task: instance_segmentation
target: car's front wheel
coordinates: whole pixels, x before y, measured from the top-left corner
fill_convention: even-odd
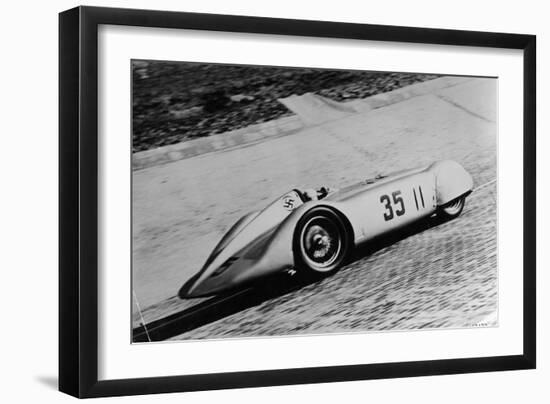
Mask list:
[[[324,207],[316,207],[305,213],[298,223],[295,231],[294,240],[294,253],[297,269],[305,271],[306,273],[320,275],[328,275],[337,271],[344,262],[348,255],[350,248],[351,241],[343,219],[331,209]]]
[[[440,206],[438,211],[439,215],[444,218],[451,219],[458,217],[462,212],[465,205],[465,201],[466,197],[462,196],[451,201],[444,205]]]

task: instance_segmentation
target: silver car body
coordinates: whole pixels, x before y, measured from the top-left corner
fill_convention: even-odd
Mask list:
[[[202,269],[182,286],[179,295],[183,298],[213,295],[248,283],[270,274],[294,268],[293,241],[296,227],[301,217],[312,208],[318,206],[328,207],[343,218],[355,246],[429,216],[439,207],[470,193],[474,187],[472,178],[461,165],[453,161],[438,161],[428,166],[368,179],[348,187],[330,192],[324,199],[305,201],[299,190],[289,191],[258,212],[252,212],[240,219],[223,237],[206,261]]]

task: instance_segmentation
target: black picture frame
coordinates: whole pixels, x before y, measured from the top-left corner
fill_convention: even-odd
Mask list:
[[[536,36],[529,35],[402,27],[317,21],[158,11],[86,7],[78,7],[59,14],[59,235],[59,390],[77,397],[96,397],[314,383],[524,369],[533,369],[536,365],[536,147],[535,125],[536,119]],[[98,376],[98,89],[98,28],[99,24],[200,30],[399,42],[518,49],[523,51],[524,70],[523,83],[523,181],[523,223],[523,351],[521,355],[325,367],[305,368],[99,381]]]

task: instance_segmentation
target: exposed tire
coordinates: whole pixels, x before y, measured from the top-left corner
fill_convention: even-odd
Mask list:
[[[335,273],[344,263],[349,253],[351,246],[351,238],[344,221],[339,215],[329,208],[323,207],[315,207],[305,213],[298,223],[294,235],[294,256],[296,267],[301,272],[309,275],[326,276]]]
[[[448,219],[452,219],[458,217],[462,212],[465,205],[465,201],[466,197],[465,196],[461,196],[443,205],[438,208],[438,215],[443,218]]]

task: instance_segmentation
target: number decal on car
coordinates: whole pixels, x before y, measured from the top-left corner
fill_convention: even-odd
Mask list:
[[[387,195],[382,195],[380,198],[380,202],[383,203],[386,210],[383,215],[386,222],[387,221],[391,220],[396,216],[394,215],[401,216],[406,213],[405,206],[403,198],[401,196],[401,191],[400,190],[392,192],[392,199]]]
[[[405,207],[404,202],[401,196],[401,191],[396,191],[392,193],[393,201],[394,205],[400,205],[400,209],[396,210],[395,212],[397,216],[402,216],[405,212]]]
[[[418,186],[419,196],[419,198],[417,196],[416,190],[417,189],[413,188],[413,193],[417,210],[421,210],[420,209],[419,199],[422,206],[422,208],[426,208],[425,207],[424,199],[421,186]]]
[[[384,219],[387,221],[392,220],[394,216],[392,207],[390,199],[388,195],[382,195],[380,198],[380,202],[384,203],[385,205],[386,211],[384,214]]]

